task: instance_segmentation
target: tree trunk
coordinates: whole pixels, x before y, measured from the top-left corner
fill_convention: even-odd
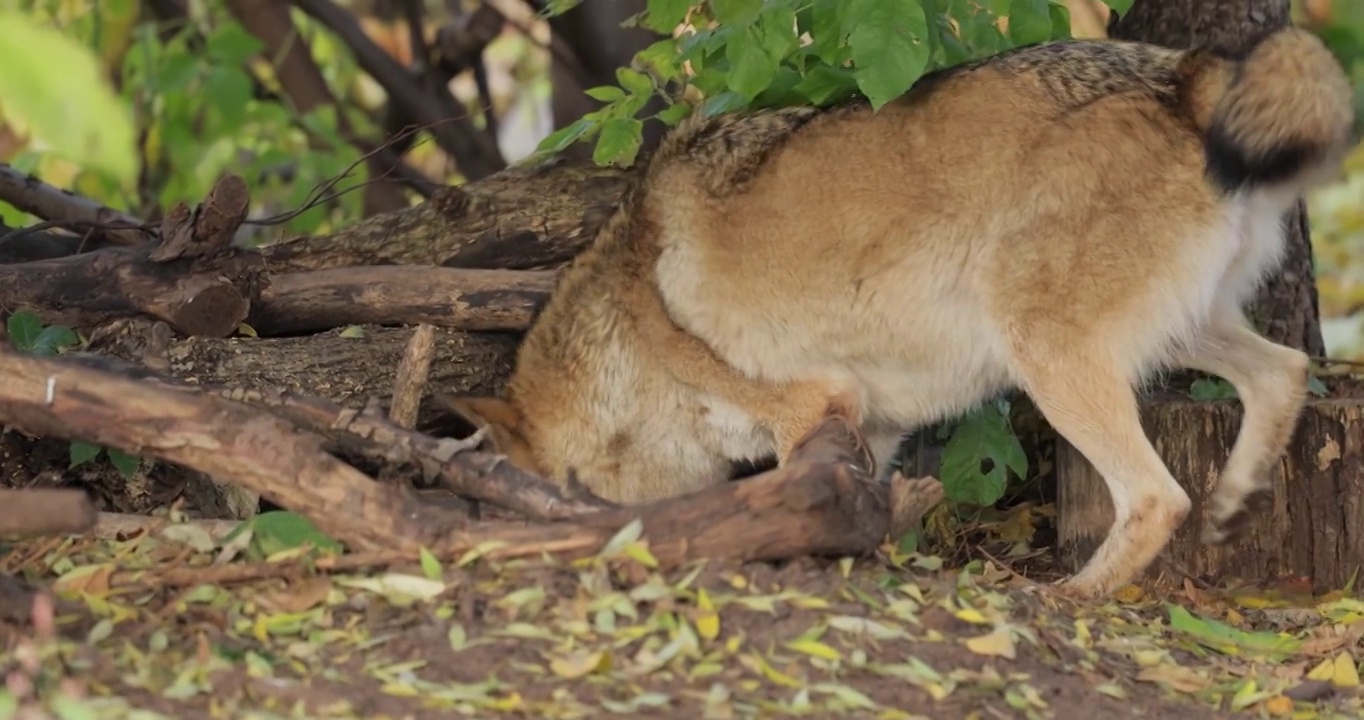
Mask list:
[[[1111,38],[1148,42],[1175,48],[1207,47],[1222,52],[1237,54],[1268,33],[1289,24],[1289,0],[1138,0],[1124,17],[1111,16],[1108,32]],[[1267,282],[1248,313],[1258,329],[1270,339],[1317,356],[1325,354],[1319,319],[1317,294],[1312,267],[1312,256],[1305,207],[1301,204],[1284,219],[1289,232],[1287,253],[1281,270]]]
[[[1285,460],[1270,467],[1272,499],[1269,510],[1252,517],[1242,540],[1216,547],[1205,546],[1199,538],[1213,490],[1235,440],[1242,413],[1238,403],[1226,401],[1202,402],[1166,399],[1149,400],[1142,408],[1142,423],[1164,461],[1189,492],[1193,505],[1188,520],[1177,530],[1169,546],[1146,571],[1146,579],[1161,588],[1177,587],[1186,575],[1205,581],[1289,579],[1308,578],[1316,592],[1340,589],[1364,566],[1364,447],[1364,405],[1357,399],[1314,400],[1308,404]],[[1105,538],[1113,518],[1111,499],[1101,477],[1077,450],[1062,441],[1057,448],[1058,506],[1058,549],[1062,566],[1073,572],[1082,565]]]

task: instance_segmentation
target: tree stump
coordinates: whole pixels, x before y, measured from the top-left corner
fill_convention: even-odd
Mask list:
[[[1163,553],[1149,567],[1143,579],[1161,587],[1180,582],[1185,575],[1211,581],[1234,578],[1255,582],[1293,576],[1310,580],[1315,592],[1342,588],[1364,565],[1364,399],[1309,399],[1284,459],[1271,468],[1273,511],[1252,518],[1243,539],[1217,548],[1202,544],[1198,537],[1206,520],[1208,500],[1237,436],[1242,410],[1238,401],[1148,400],[1142,406],[1142,424],[1166,465],[1192,498],[1192,511]],[[1056,456],[1058,491],[1057,545],[1060,564],[1071,573],[1083,565],[1104,539],[1113,520],[1111,498],[1101,478],[1087,460],[1063,439],[1058,439]]]

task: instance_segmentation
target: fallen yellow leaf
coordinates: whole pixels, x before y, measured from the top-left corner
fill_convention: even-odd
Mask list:
[[[1129,584],[1114,592],[1113,598],[1120,603],[1129,604],[1134,604],[1140,601],[1144,598],[1145,594],[1144,590],[1140,587],[1134,584]]]
[[[1342,651],[1333,658],[1324,660],[1311,670],[1307,675],[1308,679],[1320,681],[1328,681],[1339,687],[1357,687],[1360,683],[1360,678],[1354,661],[1348,652]]]
[[[1012,635],[1004,628],[999,628],[988,634],[975,637],[965,640],[965,644],[971,651],[981,655],[996,656],[1012,659],[1015,657],[1015,645]]]
[[[566,656],[553,658],[548,665],[555,675],[568,679],[577,679],[595,672],[606,672],[611,666],[611,655],[604,651],[577,651]]]
[[[1182,692],[1193,693],[1206,689],[1209,685],[1209,680],[1197,672],[1187,668],[1169,663],[1165,663],[1145,668],[1137,674],[1136,680],[1165,685]]]
[[[1272,715],[1282,716],[1292,714],[1294,702],[1284,695],[1280,695],[1266,700],[1263,704],[1264,709]]]
[[[813,656],[835,661],[842,660],[842,654],[834,648],[826,644],[816,640],[806,639],[802,639],[786,643],[786,647],[792,650]]]
[[[697,605],[699,612],[695,618],[696,628],[699,635],[706,640],[714,640],[719,634],[719,617],[707,592],[703,588],[698,590]]]

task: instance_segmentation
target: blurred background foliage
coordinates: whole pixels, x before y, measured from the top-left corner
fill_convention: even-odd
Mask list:
[[[1314,250],[1323,334],[1329,352],[1333,357],[1364,360],[1364,294],[1364,144],[1360,144],[1347,161],[1343,178],[1337,183],[1316,191],[1307,198]],[[1294,0],[1296,20],[1319,33],[1351,73],[1356,87],[1356,107],[1364,118],[1364,3],[1359,0]]]

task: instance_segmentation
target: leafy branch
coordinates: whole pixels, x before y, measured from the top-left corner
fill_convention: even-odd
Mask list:
[[[644,120],[658,119],[671,127],[699,107],[705,113],[799,105],[827,106],[862,96],[876,110],[905,93],[925,74],[1019,46],[1070,37],[1070,12],[1061,0],[702,0],[650,0],[645,11],[628,21],[659,33],[663,38],[636,54],[630,66],[617,71],[617,85],[591,88],[585,92],[604,105],[542,139],[537,151],[544,154],[559,152],[576,142],[595,141],[593,160],[601,165],[632,165],[639,154]],[[645,118],[639,115],[655,95],[667,101],[664,109]],[[579,4],[574,0],[548,2],[546,14],[559,14]],[[1132,0],[1105,0],[1116,12],[1126,12]]]

